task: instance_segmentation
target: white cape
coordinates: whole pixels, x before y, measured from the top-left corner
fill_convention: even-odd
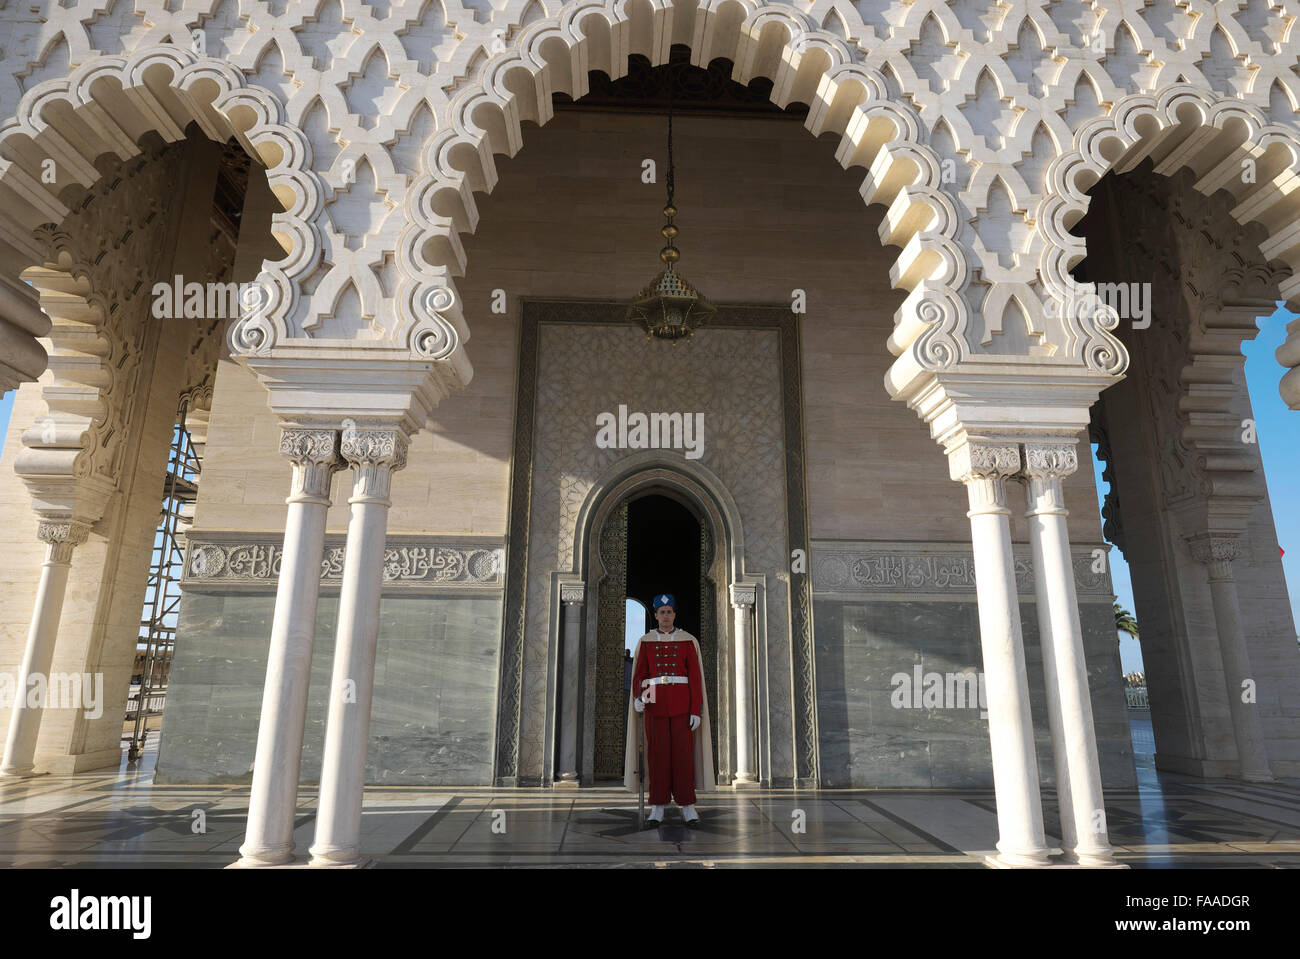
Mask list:
[[[693,733],[693,750],[695,789],[697,793],[716,790],[713,767],[711,727],[706,685],[701,692],[703,706],[700,725]],[[638,692],[634,689],[628,700],[625,746],[625,787],[631,791],[638,791],[637,772],[637,751],[638,743],[644,748],[645,743],[643,715],[635,712],[631,701]],[[640,638],[633,653],[633,662],[636,663],[641,643],[649,640],[660,641],[689,640],[694,646],[703,681],[703,662],[697,638],[685,631],[678,628],[669,639],[657,636],[657,630],[649,632]],[[648,782],[648,762],[647,758],[647,778]]]

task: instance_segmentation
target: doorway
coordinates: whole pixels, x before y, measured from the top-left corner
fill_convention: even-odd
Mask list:
[[[676,625],[699,639],[705,688],[711,712],[714,757],[717,753],[718,708],[717,617],[717,585],[714,576],[714,537],[710,526],[678,498],[659,492],[635,494],[611,511],[600,533],[600,557],[605,572],[599,584],[595,700],[596,707],[593,776],[595,781],[623,780],[629,674],[624,665],[627,644],[626,601],[630,597],[650,607],[653,596],[668,592],[677,600]],[[652,628],[648,611],[641,633]]]

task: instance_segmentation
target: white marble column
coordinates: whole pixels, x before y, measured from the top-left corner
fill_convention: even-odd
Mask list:
[[[48,689],[48,676],[52,665],[74,548],[85,541],[89,532],[88,525],[75,521],[41,520],[38,525],[38,538],[47,545],[23,659],[15,691],[15,698],[0,768],[1,777],[21,777],[33,774],[35,752]],[[28,703],[29,677],[43,676],[45,693],[32,703]]]
[[[561,586],[561,599],[563,611],[562,671],[563,685],[561,693],[561,729],[560,774],[556,786],[575,787],[579,784],[577,745],[578,739],[578,683],[581,649],[580,632],[581,614],[585,596],[585,587],[581,584],[566,584]]]
[[[1264,782],[1273,780],[1264,745],[1264,738],[1255,697],[1246,702],[1244,682],[1254,678],[1241,621],[1239,600],[1231,564],[1240,554],[1238,534],[1202,533],[1188,538],[1193,557],[1207,568],[1230,714],[1239,760],[1239,777],[1245,781]]]
[[[286,429],[282,432],[280,452],[293,463],[291,494],[287,499],[288,509],[252,782],[246,838],[240,849],[240,866],[280,865],[292,861],[294,824],[327,517],[333,473],[345,464],[339,454],[339,434],[331,430]]]
[[[373,688],[391,475],[405,465],[408,439],[404,431],[390,428],[351,428],[343,430],[341,453],[355,470],[350,519],[338,611],[338,626],[322,762],[316,833],[310,850],[312,866],[349,866],[360,862],[359,842],[369,721]]]
[[[1114,865],[1113,850],[1109,844],[1087,670],[1061,479],[1078,469],[1075,444],[1025,444],[1026,512],[1033,554],[1037,614],[1057,785],[1064,860],[1090,866]]]
[[[988,717],[999,835],[994,865],[1037,866],[1049,864],[1038,784],[1038,774],[1009,523],[1010,511],[1006,504],[1006,479],[1021,468],[1017,445],[988,445],[967,442],[949,452],[950,476],[967,485],[981,637],[988,704]]]
[[[739,788],[758,785],[753,768],[752,751],[753,736],[750,679],[750,667],[753,637],[751,622],[756,600],[756,588],[752,586],[732,585],[730,591],[734,617],[735,646],[734,651],[736,719],[736,751],[737,763],[733,786]]]

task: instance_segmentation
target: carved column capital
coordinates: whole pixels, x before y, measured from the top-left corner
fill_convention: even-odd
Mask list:
[[[730,588],[730,601],[734,608],[745,608],[754,606],[756,602],[756,587],[752,585],[732,585]]]
[[[38,523],[37,538],[47,544],[46,563],[67,565],[71,561],[72,553],[76,546],[86,541],[89,533],[89,525],[73,520],[43,520]]]
[[[561,601],[566,605],[581,605],[585,600],[585,585],[581,584],[565,584],[561,586]]]
[[[280,453],[292,462],[294,471],[291,493],[286,502],[310,502],[328,506],[333,473],[347,465],[340,455],[340,439],[337,430],[286,428],[281,431]]]
[[[409,439],[403,430],[391,428],[369,428],[347,427],[342,432],[341,455],[357,470],[353,494],[348,503],[373,503],[388,506],[392,473],[406,466]]]
[[[1024,448],[1024,465],[1020,474],[1026,484],[1027,500],[1027,515],[1053,514],[1067,515],[1063,500],[1062,479],[1078,470],[1078,457],[1076,443],[1025,443]]]
[[[1006,503],[1005,479],[1021,471],[1020,446],[1012,444],[991,444],[966,442],[948,453],[951,478],[967,485],[970,507],[968,516],[986,513],[1009,513]]]
[[[1073,441],[1064,443],[1024,443],[1024,459],[1023,474],[1029,477],[1050,476],[1062,478],[1075,472],[1078,467],[1077,444]]]
[[[1240,534],[1207,532],[1186,537],[1193,559],[1207,567],[1211,581],[1232,579],[1231,563],[1240,556]]]

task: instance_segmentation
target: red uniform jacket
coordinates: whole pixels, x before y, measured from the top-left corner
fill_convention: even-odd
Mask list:
[[[641,641],[633,676],[632,693],[636,696],[644,696],[647,701],[645,712],[647,716],[701,715],[703,704],[702,670],[693,643],[686,639],[674,639],[681,631],[665,634],[653,631],[654,639]],[[652,687],[642,686],[643,680],[659,676],[685,676],[689,682],[685,684],[657,684]],[[645,692],[653,688],[653,699]]]

